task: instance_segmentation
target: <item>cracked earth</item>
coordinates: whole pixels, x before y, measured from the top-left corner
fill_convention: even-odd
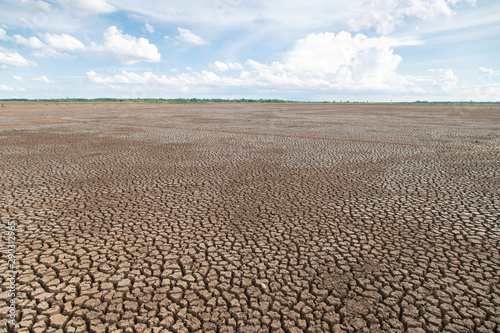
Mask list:
[[[486,105],[149,105],[113,104],[6,104],[0,110],[0,209],[2,226],[16,222],[17,291],[24,296],[17,301],[16,325],[8,324],[8,287],[6,233],[2,227],[0,329],[10,332],[491,332],[500,331],[500,106]]]

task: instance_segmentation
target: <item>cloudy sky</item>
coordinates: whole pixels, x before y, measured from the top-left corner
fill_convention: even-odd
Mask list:
[[[178,0],[0,0],[0,98],[26,98],[105,97],[138,98],[154,97],[171,98],[182,97],[195,98],[272,98],[309,101],[437,101],[500,101],[500,0],[301,0]]]

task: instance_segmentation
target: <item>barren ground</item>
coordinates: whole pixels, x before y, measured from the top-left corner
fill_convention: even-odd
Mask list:
[[[0,110],[0,209],[2,225],[16,221],[17,290],[27,295],[17,303],[17,326],[7,325],[8,286],[6,232],[2,226],[0,330],[23,332],[337,332],[498,332],[500,328],[500,107],[487,105],[462,106],[414,105],[219,105],[5,104]]]

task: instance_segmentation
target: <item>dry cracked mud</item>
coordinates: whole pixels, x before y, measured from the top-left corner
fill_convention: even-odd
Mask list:
[[[500,328],[500,105],[229,105],[35,104],[5,104],[0,111],[0,205],[2,228],[0,330],[14,332],[498,332]],[[17,291],[26,297],[18,299],[15,325],[8,324],[8,273],[4,226],[16,222]]]

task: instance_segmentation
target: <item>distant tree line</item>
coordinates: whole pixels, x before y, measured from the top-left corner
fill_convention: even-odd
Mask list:
[[[392,102],[388,103],[364,102],[334,101],[313,102],[295,101],[276,99],[247,99],[243,98],[239,99],[205,98],[204,99],[194,98],[176,98],[172,99],[156,98],[95,98],[91,99],[79,98],[38,99],[14,98],[10,99],[0,99],[0,102],[33,102],[56,103],[144,103],[159,104],[163,103],[182,104],[197,103],[195,104],[206,103],[268,103],[272,104],[287,103],[307,103],[313,104],[324,103],[365,104],[498,104],[500,101],[494,102],[454,101],[431,102],[418,100],[413,102]]]

